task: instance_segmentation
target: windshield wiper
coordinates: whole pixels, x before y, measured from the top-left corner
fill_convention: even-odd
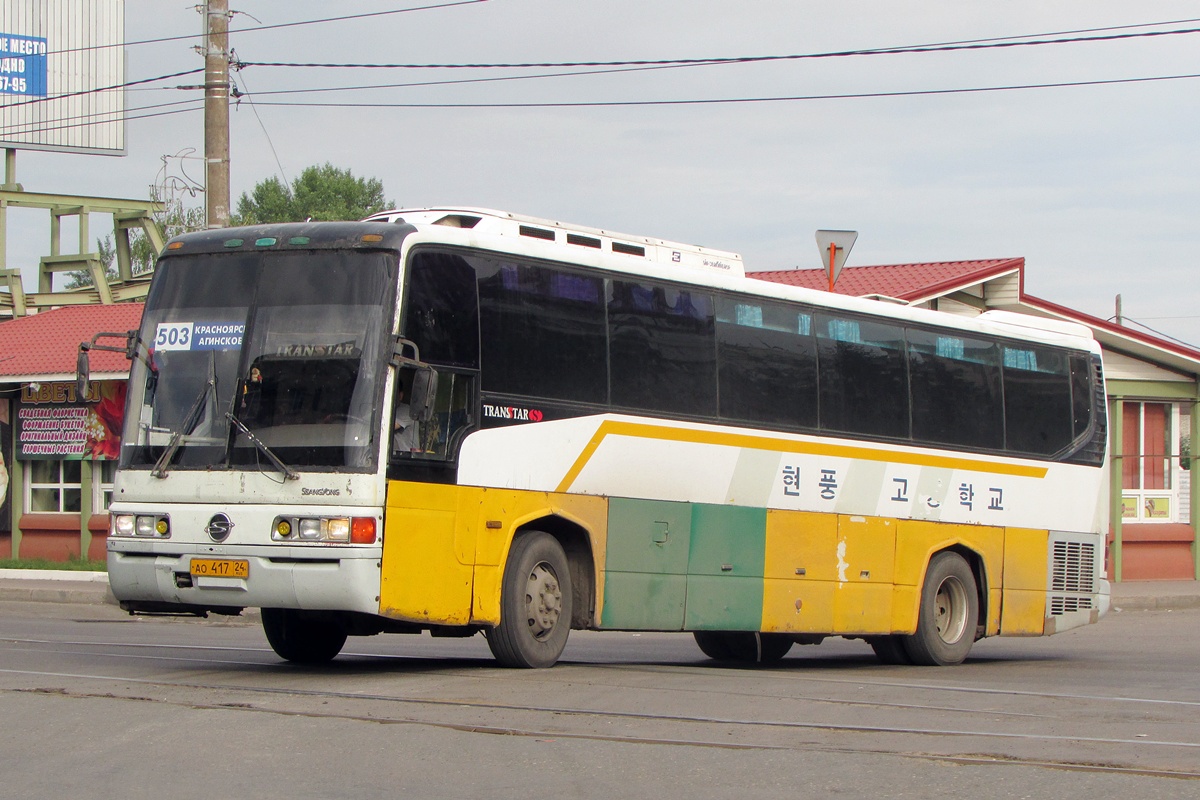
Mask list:
[[[224,414],[228,420],[240,430],[255,447],[267,457],[277,469],[284,473],[287,480],[298,480],[300,475],[288,466],[260,439],[237,417],[231,411]]]
[[[202,419],[206,401],[211,397],[214,407],[216,403],[216,387],[215,364],[211,359],[208,379],[197,396],[178,430],[173,432],[164,451],[157,460],[151,471],[151,476],[162,479],[168,476],[167,467],[182,444],[184,436],[192,432]]]

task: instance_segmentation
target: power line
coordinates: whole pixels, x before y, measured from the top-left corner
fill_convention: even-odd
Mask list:
[[[0,111],[21,106],[40,104],[62,99],[117,90],[204,72],[204,67],[143,79],[128,81],[124,83],[67,93],[41,98],[36,98],[9,103],[0,104]]]
[[[1090,37],[1044,38],[1022,41],[977,40],[972,42],[906,46],[797,54],[675,59],[649,59],[614,61],[481,63],[330,63],[306,62],[239,62],[239,67],[268,67],[336,69],[501,69],[654,66],[704,66],[867,56],[979,50],[1065,44],[1085,43],[1200,33],[1200,27],[1165,31],[1117,34]]]
[[[299,89],[268,90],[253,93],[258,96],[275,95],[309,94],[338,91],[353,91],[461,85],[485,83],[537,80],[548,78],[622,74],[622,73],[673,69],[679,68],[680,65],[649,66],[557,72],[547,73],[439,80],[413,81],[400,83],[368,84],[352,86],[326,87],[314,87]]]
[[[1123,322],[1132,323],[1159,337],[1190,348],[1195,349],[1195,345],[1165,333],[1128,316],[1122,316]],[[1116,317],[1109,317],[1107,321],[1112,322],[1116,321]],[[1183,317],[1184,320],[1192,317]],[[1159,318],[1147,318],[1150,319],[1161,319]],[[1163,318],[1167,320],[1173,318]]]
[[[120,121],[119,112],[108,110],[100,110],[59,117],[52,120],[30,121],[15,124],[3,128],[3,136],[12,136],[33,133],[40,133],[67,128],[84,126],[96,122],[104,122],[105,117],[119,117],[115,121]],[[155,110],[202,102],[202,98],[191,98],[184,100],[159,103],[126,109],[124,113],[126,119],[140,119],[140,116],[130,116],[138,112]]]
[[[710,98],[678,100],[534,102],[490,103],[422,103],[253,101],[253,93],[243,91],[239,95],[259,106],[309,108],[390,108],[467,109],[492,108],[502,109],[525,108],[580,108],[678,106],[841,100],[985,93],[987,92],[1096,86],[1191,79],[1200,78],[1200,74],[1177,75],[1083,81],[942,89],[830,94],[729,98]],[[21,132],[32,133],[81,126],[87,122],[68,125],[27,126]],[[201,100],[195,99],[142,107],[134,111],[168,107]],[[199,109],[185,109],[178,111],[133,116],[128,119],[141,119]]]
[[[354,103],[260,102],[259,106],[284,106],[322,108],[424,108],[428,109],[483,108],[509,109],[514,108],[587,108],[708,105],[859,99],[966,94],[1006,91],[1096,86],[1167,81],[1200,78],[1200,74],[1175,75],[1080,81],[944,89],[805,95],[675,100],[580,101],[520,102],[403,103]]]
[[[319,19],[261,26],[249,28],[230,29],[230,34],[239,33],[254,32],[315,24],[321,24],[373,17],[383,16],[420,11],[433,10],[484,3],[490,0],[456,0],[458,1],[388,11],[372,12]]]
[[[230,29],[230,34],[255,32],[282,28],[321,24],[420,11],[433,10],[486,2],[490,0],[457,0],[457,1],[424,6],[340,16],[245,28]],[[204,33],[155,38],[115,44],[97,45],[50,51],[46,55],[55,55],[133,46],[199,39],[203,39]],[[1184,24],[1181,22],[1167,22],[1163,23],[1144,23],[1148,26],[1168,24]]]
[[[56,121],[37,127],[31,125],[18,128],[0,130],[0,138],[15,135],[19,133],[24,134],[39,133],[83,127],[96,124],[95,120],[85,120],[61,125]],[[126,113],[124,120],[131,121],[203,111],[202,98],[196,98],[185,102],[199,104],[192,108],[187,108],[143,114],[134,114]],[[165,108],[176,104],[172,103],[159,106],[138,107],[135,111],[158,108]]]

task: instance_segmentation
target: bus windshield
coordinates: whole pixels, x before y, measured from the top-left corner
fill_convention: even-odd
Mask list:
[[[160,262],[154,291],[147,300],[140,335],[148,357],[136,361],[130,379],[130,399],[120,466],[152,469],[160,477],[176,469],[278,468],[277,460],[291,467],[373,471],[377,463],[378,412],[387,363],[386,333],[394,305],[396,255],[384,251],[313,251],[221,253],[166,257]]]

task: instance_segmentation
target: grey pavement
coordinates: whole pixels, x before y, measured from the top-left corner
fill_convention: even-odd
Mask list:
[[[0,601],[23,601],[90,604],[116,603],[108,585],[106,573],[59,570],[38,570],[0,569]],[[1200,582],[1194,581],[1129,581],[1112,584],[1112,610],[1168,610],[1200,607]]]

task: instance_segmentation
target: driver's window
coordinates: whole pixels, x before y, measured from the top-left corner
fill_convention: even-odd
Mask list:
[[[393,403],[391,456],[435,460],[451,460],[461,437],[473,424],[470,399],[474,375],[439,370],[436,394],[431,417],[428,421],[414,421],[409,403],[415,370],[403,369],[398,376],[396,393]]]

